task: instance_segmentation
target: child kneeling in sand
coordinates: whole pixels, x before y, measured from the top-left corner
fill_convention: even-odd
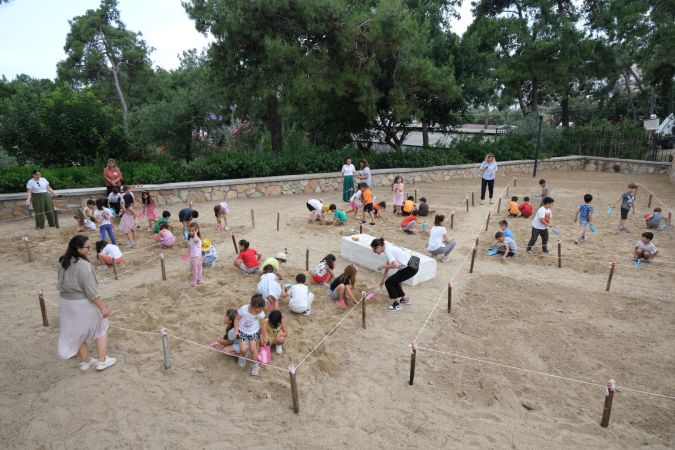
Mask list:
[[[121,251],[118,246],[107,242],[106,240],[100,240],[96,242],[96,247],[97,259],[101,262],[107,266],[111,266],[114,260],[116,265],[120,266],[123,261],[123,255]]]
[[[657,247],[652,243],[652,239],[654,238],[654,234],[651,232],[645,232],[641,234],[641,238],[636,244],[634,251],[634,261],[638,261],[642,260],[647,261],[652,260],[656,255],[658,251]]]
[[[288,335],[288,331],[286,323],[283,319],[281,311],[275,310],[270,313],[268,319],[265,319],[265,322],[267,337],[262,339],[262,346],[268,343],[275,346],[275,350],[278,355],[283,353],[282,347],[286,340]]]
[[[278,309],[278,301],[282,298],[287,296],[285,290],[278,281],[278,277],[274,272],[274,267],[270,264],[268,264],[263,267],[263,273],[261,276],[256,288],[256,292],[261,295],[267,304],[269,312]]]
[[[239,253],[234,262],[235,267],[240,268],[245,274],[249,274],[257,272],[259,268],[262,255],[254,249],[250,248],[250,244],[247,240],[241,239],[239,242]]]
[[[357,270],[356,266],[350,264],[345,268],[344,272],[331,283],[329,289],[329,295],[332,300],[336,301],[337,306],[342,309],[346,309],[347,305],[345,299],[349,299],[352,303],[356,304],[357,302],[353,294],[353,290],[356,282],[356,276]]]
[[[496,243],[493,244],[493,248],[497,251],[496,253],[502,256],[502,259],[515,256],[517,251],[517,245],[514,239],[510,237],[505,236],[504,232],[500,231],[495,234]]]
[[[253,362],[251,369],[251,376],[258,376],[260,366],[257,361],[258,357],[259,343],[267,341],[267,326],[260,327],[264,323],[265,315],[264,311],[265,302],[263,298],[259,293],[252,296],[250,303],[242,306],[237,312],[234,327],[236,331],[234,336],[239,342],[241,352],[238,361],[239,367],[245,367],[246,363],[245,356],[250,349],[250,358]]]
[[[290,287],[289,292],[290,299],[289,300],[289,308],[293,313],[307,315],[311,315],[311,308],[314,298],[314,294],[310,292],[308,286],[306,286],[306,276],[303,274],[299,274],[295,276],[296,284]]]

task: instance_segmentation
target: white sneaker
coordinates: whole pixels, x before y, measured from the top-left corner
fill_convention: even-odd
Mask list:
[[[246,361],[243,357],[239,357],[237,362],[238,366],[243,368],[244,367],[246,366]]]
[[[117,361],[117,359],[113,357],[106,356],[104,361],[99,361],[96,367],[96,370],[99,371],[105,370],[107,368],[114,365]]]
[[[448,261],[448,257],[446,256],[445,256],[441,258],[440,261],[441,262],[446,262]]]
[[[485,201],[483,200],[481,200],[480,203],[480,205],[484,205]]]
[[[90,357],[90,362],[87,362],[89,363],[83,361],[79,363],[79,368],[81,371],[85,371],[89,369],[92,366],[97,364],[98,360],[94,357]]]
[[[259,363],[254,363],[251,368],[251,376],[257,376],[259,372],[260,367]]]
[[[276,346],[275,344],[275,350],[277,354],[282,354],[283,352],[282,345],[277,344]]]

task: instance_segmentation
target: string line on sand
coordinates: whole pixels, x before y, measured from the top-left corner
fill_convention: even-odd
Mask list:
[[[592,264],[598,264],[603,265],[607,262],[599,262],[598,260],[594,260],[577,258],[573,258],[561,255],[561,259],[572,261],[579,261]],[[671,269],[671,270],[658,269],[650,266],[649,270],[654,271],[675,274],[675,270]],[[536,256],[558,259],[557,255],[541,253]],[[631,265],[624,264],[620,264],[615,262],[616,267],[624,267],[634,269],[635,267]],[[644,265],[640,267],[645,267]]]
[[[652,196],[669,210],[673,209],[663,200],[656,195],[650,188],[643,184],[639,182],[638,183],[639,186],[642,187],[648,191]]]
[[[416,343],[425,328],[429,322],[433,314],[437,308],[440,302],[443,295],[447,289],[447,284],[441,293],[416,336],[412,343]],[[472,254],[473,248],[472,251],[468,253],[457,267],[454,272],[450,278],[449,282],[452,283],[455,277],[468,258]],[[515,177],[510,179],[506,186],[502,191],[502,195],[512,183]],[[485,216],[486,220],[488,216],[492,211],[493,205]],[[483,225],[482,220],[478,233],[480,235]]]
[[[416,345],[416,350],[423,350],[435,353],[443,354],[452,357],[466,360],[500,367],[548,377],[561,380],[603,388],[606,385],[597,383],[548,373],[520,367],[514,365],[501,363],[480,358],[472,357],[433,349]],[[627,391],[647,395],[675,400],[675,396],[651,392],[619,386],[617,386],[617,390]]]
[[[297,369],[323,344],[334,332],[354,310],[361,302],[365,301],[362,297],[361,300],[354,304],[350,310],[345,314],[343,316],[332,329],[332,330],[327,333],[321,340],[321,341],[312,348],[310,352],[306,354],[303,358],[295,367]]]
[[[5,219],[0,219],[0,222],[6,222],[20,220],[35,217],[37,214],[31,213],[31,214]],[[75,210],[75,208],[70,209],[54,208],[55,209],[48,210],[38,214],[43,214],[44,214],[52,212],[64,211]]]

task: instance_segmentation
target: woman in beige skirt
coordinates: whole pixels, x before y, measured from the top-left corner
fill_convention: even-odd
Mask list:
[[[98,293],[98,284],[95,273],[88,259],[90,248],[89,238],[82,235],[76,235],[70,240],[66,252],[60,259],[60,264],[58,276],[58,289],[60,293],[59,311],[60,327],[58,346],[58,355],[65,360],[71,358],[77,354],[81,360],[79,367],[83,372],[95,365],[97,370],[101,371],[115,364],[117,359],[106,355],[108,322],[108,312]],[[88,342],[95,339],[98,359],[89,356]]]

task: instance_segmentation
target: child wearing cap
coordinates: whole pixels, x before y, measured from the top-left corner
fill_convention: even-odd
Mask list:
[[[287,254],[283,252],[278,252],[274,257],[270,257],[266,259],[261,263],[260,267],[264,268],[265,266],[270,265],[273,267],[273,271],[279,279],[283,279],[283,274],[280,270],[280,264],[287,262]]]
[[[215,247],[209,239],[202,239],[202,267],[215,267],[217,259],[217,251]]]

